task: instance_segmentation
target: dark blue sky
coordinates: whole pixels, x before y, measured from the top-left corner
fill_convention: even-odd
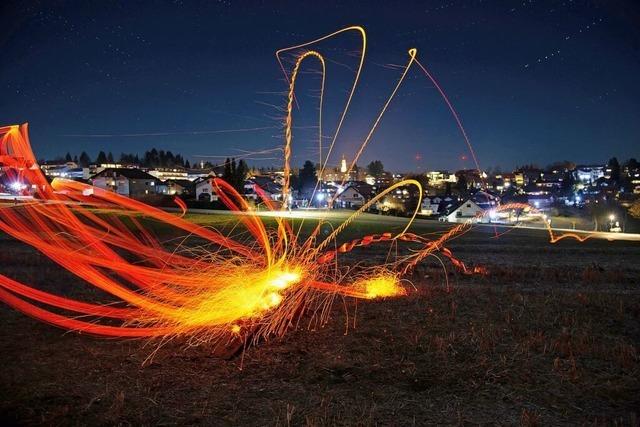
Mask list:
[[[353,154],[402,71],[384,64],[406,64],[408,47],[417,47],[419,59],[438,79],[459,112],[483,167],[500,165],[504,169],[531,162],[543,165],[565,158],[581,163],[604,162],[612,155],[622,159],[640,156],[640,4],[636,1],[500,1],[452,0],[409,2],[240,2],[222,1],[126,2],[4,1],[0,7],[0,89],[0,121],[4,124],[30,122],[32,144],[39,159],[85,151],[141,152],[153,146],[216,161],[220,157],[282,146],[282,120],[286,86],[274,55],[276,49],[304,42],[351,24],[364,25],[370,42],[362,82],[336,148],[336,157]],[[412,69],[359,164],[380,158],[389,169],[399,170],[471,167],[465,145],[447,108],[418,67]],[[331,136],[356,65],[359,42],[355,35],[345,35],[317,47],[328,60],[324,133]],[[296,165],[313,156],[316,139],[318,66],[310,60],[300,80],[294,151]],[[255,154],[248,163],[277,166],[279,153]],[[213,134],[207,131],[251,129],[262,129]]]

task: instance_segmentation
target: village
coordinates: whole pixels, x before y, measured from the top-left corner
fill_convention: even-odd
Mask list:
[[[136,155],[122,155],[119,161],[114,161],[112,154],[100,153],[95,162],[91,162],[85,152],[79,158],[67,154],[66,158],[51,162],[42,162],[40,167],[49,179],[59,178],[77,180],[105,190],[163,207],[174,206],[174,196],[178,196],[192,209],[216,210],[225,208],[217,195],[211,177],[225,178],[256,210],[264,207],[263,198],[268,198],[273,205],[290,211],[300,209],[359,209],[393,184],[409,178],[419,181],[423,191],[420,204],[417,186],[408,186],[395,189],[369,205],[366,211],[383,215],[410,216],[417,210],[420,218],[454,223],[468,221],[501,224],[526,224],[536,227],[551,226],[565,229],[616,232],[637,231],[628,213],[636,211],[640,194],[640,166],[634,158],[620,164],[615,157],[603,164],[589,165],[576,165],[568,161],[554,163],[544,169],[530,164],[505,173],[498,170],[465,169],[452,172],[440,170],[423,173],[399,173],[387,171],[381,161],[373,161],[365,167],[351,167],[344,155],[336,166],[320,165],[307,160],[302,167],[293,170],[290,178],[291,190],[283,201],[284,171],[271,168],[250,168],[244,160],[229,159],[218,165],[202,162],[191,164],[180,155],[153,149],[140,158]],[[20,182],[10,182],[0,176],[0,197],[15,200],[29,198],[33,190]],[[532,209],[495,210],[499,206],[510,203],[526,203]]]

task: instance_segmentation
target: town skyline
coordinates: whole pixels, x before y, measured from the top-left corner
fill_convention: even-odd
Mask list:
[[[144,159],[155,149],[156,154],[171,156],[168,160],[171,165],[174,158],[178,160],[175,165],[187,168],[203,168],[203,163],[212,166],[222,166],[231,159],[240,160],[247,160],[242,155],[238,156],[231,155],[217,161],[194,158],[190,159],[178,152],[174,153],[170,150],[165,150],[161,148],[153,147],[142,152],[136,153],[115,153],[111,151],[103,150],[98,151],[94,157],[84,150],[79,153],[68,152],[63,155],[58,155],[48,159],[41,158],[39,161],[43,164],[60,164],[66,162],[72,162],[78,164],[86,164],[117,163],[125,165],[129,164],[142,166],[149,161]],[[567,163],[577,166],[585,166],[604,165],[614,157],[621,165],[631,161],[636,161],[640,156],[633,156],[626,158],[621,158],[615,155],[611,155],[599,161],[579,163],[571,159],[553,160],[542,164],[524,161],[512,167],[504,167],[500,165],[487,165],[479,164],[481,170],[488,171],[504,171],[536,168],[543,170],[552,168],[560,164]],[[464,167],[457,169],[450,169],[436,166],[428,169],[413,169],[399,170],[387,169],[392,173],[426,173],[430,171],[469,170],[478,169],[471,163],[469,167]],[[259,164],[252,164],[250,158],[247,162],[250,168],[261,169],[276,169],[281,168],[282,164],[277,162],[269,165]],[[313,159],[305,159],[297,163],[292,163],[293,168],[302,167],[305,161]],[[327,167],[339,167],[341,158],[334,164],[327,164]],[[364,164],[355,164],[358,168],[366,167],[370,162]],[[84,161],[80,160],[84,154],[89,157]],[[371,161],[381,161],[379,158]],[[314,162],[317,166],[320,162]],[[341,157],[347,159],[346,155]]]

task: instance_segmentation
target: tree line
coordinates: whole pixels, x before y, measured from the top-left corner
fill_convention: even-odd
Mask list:
[[[94,160],[85,150],[81,154],[72,156],[68,151],[64,158],[58,158],[54,160],[57,162],[73,162],[77,164],[81,167],[88,167],[92,164],[105,164],[109,163],[134,164],[144,167],[154,168],[161,167],[167,168],[178,167],[191,168],[191,163],[180,154],[174,154],[170,151],[160,150],[153,148],[145,152],[143,156],[132,153],[121,153],[118,159],[115,158],[112,152],[108,152],[100,151]]]

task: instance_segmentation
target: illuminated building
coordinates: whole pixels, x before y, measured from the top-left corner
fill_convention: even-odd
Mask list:
[[[182,179],[176,180],[170,179],[164,182],[167,188],[167,195],[177,195],[185,197],[193,196],[195,193],[195,186],[193,182],[189,180]]]
[[[467,183],[467,188],[482,188],[483,183],[487,176],[485,172],[474,169],[467,169],[465,170],[460,170],[455,173],[456,180],[458,181],[462,179]]]
[[[41,165],[41,169],[45,175],[54,178],[79,179],[87,179],[89,176],[89,169],[80,167],[76,163],[72,162],[67,162],[62,164],[46,164]]]
[[[358,181],[364,181],[366,177],[365,171],[360,169],[356,164],[350,172],[348,169],[348,164],[346,159],[343,155],[339,166],[326,166],[323,172],[318,166],[318,178],[325,183],[336,183]]]
[[[392,185],[395,181],[395,180],[394,176],[390,173],[385,171],[381,175],[377,177],[373,177],[373,184],[376,190],[380,190],[388,187]],[[370,183],[369,181],[366,182]]]
[[[521,171],[516,171],[512,174],[514,175],[514,180],[516,185],[520,187],[523,187],[525,183],[524,180],[524,173]]]
[[[195,195],[197,200],[200,201],[210,202],[219,200],[213,188],[212,180],[213,176],[208,176],[206,177],[201,177],[194,180],[195,190]]]
[[[604,166],[598,165],[586,165],[582,166],[578,166],[573,172],[575,180],[583,184],[592,184],[600,178],[604,177],[605,172],[604,170]]]
[[[99,188],[114,192],[121,195],[132,197],[148,195],[156,193],[156,178],[149,174],[139,169],[127,168],[107,168],[97,174],[91,178],[92,185]]]
[[[374,188],[365,182],[353,182],[346,187],[336,198],[335,206],[343,208],[358,208],[362,206],[375,195]]]
[[[257,185],[264,195],[275,201],[282,200],[282,186],[276,182],[269,176],[255,175],[245,181],[244,188],[244,196],[249,199],[260,200],[260,196],[256,190]]]
[[[477,222],[479,217],[484,213],[485,209],[484,209],[471,199],[468,199],[459,206],[446,215],[446,221],[455,223],[460,222],[465,222],[469,221],[473,222]]]
[[[542,170],[534,167],[528,167],[519,169],[514,172],[515,179],[518,186],[526,186],[531,184],[535,184],[536,181],[540,178],[542,174]]]
[[[451,174],[447,171],[431,171],[426,173],[426,175],[429,180],[429,185],[436,187],[441,187],[446,185],[446,183],[456,183],[457,179],[455,174]]]
[[[157,168],[149,169],[148,173],[161,181],[165,181],[169,179],[174,180],[186,180],[190,178],[187,172],[184,168],[175,167],[173,168]]]

